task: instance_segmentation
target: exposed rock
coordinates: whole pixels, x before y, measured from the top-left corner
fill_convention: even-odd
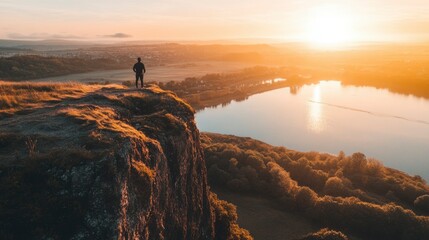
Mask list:
[[[0,238],[5,239],[59,239],[213,239],[220,234],[215,232],[216,218],[206,180],[206,171],[198,131],[196,127],[192,108],[173,94],[152,86],[143,90],[129,90],[116,87],[92,89],[73,97],[58,98],[53,101],[40,101],[35,105],[26,105],[16,111],[0,117]],[[35,94],[43,93],[37,90]]]

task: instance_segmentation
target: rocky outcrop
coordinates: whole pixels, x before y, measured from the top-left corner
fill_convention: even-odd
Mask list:
[[[154,86],[143,90],[129,90],[118,87],[90,89],[77,85],[71,88],[83,88],[77,96],[69,92],[66,98],[42,99],[34,105],[27,105],[7,115],[0,115],[0,235],[2,239],[202,239],[216,239],[216,217],[206,180],[206,170],[192,108],[170,92],[165,92]],[[35,90],[34,94],[48,94],[50,89]],[[56,94],[63,94],[61,89],[55,88]]]

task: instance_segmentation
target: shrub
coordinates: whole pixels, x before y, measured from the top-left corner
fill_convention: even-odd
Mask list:
[[[426,213],[427,215],[429,212],[429,195],[427,194],[425,195],[419,196],[414,202],[414,206],[418,209]]]
[[[315,233],[307,235],[299,240],[348,240],[348,237],[342,233],[338,231],[330,230],[326,228],[324,229],[322,229]]]
[[[248,231],[242,228],[241,229],[237,223],[238,217],[236,211],[236,207],[232,204],[222,200],[218,199],[216,194],[212,193],[210,195],[210,201],[213,208],[214,213],[215,217],[215,230],[216,234],[215,239],[218,240],[253,240],[253,239]]]

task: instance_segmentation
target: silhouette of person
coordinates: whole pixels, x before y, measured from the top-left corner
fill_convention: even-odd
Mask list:
[[[141,88],[143,88],[143,83],[144,73],[146,73],[145,65],[141,62],[141,58],[139,57],[137,58],[138,62],[134,64],[133,69],[136,75],[136,88],[138,88],[138,80],[140,79],[141,84]]]

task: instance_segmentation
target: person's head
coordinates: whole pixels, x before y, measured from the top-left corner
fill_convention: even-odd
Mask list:
[[[137,58],[138,62],[141,62],[141,58],[139,57]]]

